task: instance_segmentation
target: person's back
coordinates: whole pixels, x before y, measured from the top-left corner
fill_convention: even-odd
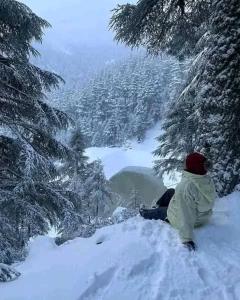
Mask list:
[[[157,220],[159,219],[169,223],[178,230],[183,243],[191,250],[195,250],[195,245],[193,241],[193,231],[195,227],[203,225],[208,222],[209,219],[212,214],[212,210],[216,197],[217,197],[212,179],[207,175],[208,165],[209,164],[206,158],[200,153],[193,153],[188,155],[185,162],[185,169],[183,172],[181,181],[177,186],[174,195],[171,200],[169,196],[165,207],[160,206],[154,209],[140,209],[140,215],[146,219],[153,219]],[[159,202],[161,203],[160,198]]]
[[[183,242],[187,242],[193,240],[193,228],[204,224],[208,221],[210,216],[211,216],[215,198],[216,198],[215,189],[211,179],[208,175],[198,175],[194,174],[184,171],[182,176],[182,180],[176,188],[175,194],[170,202],[167,213],[168,220],[172,226],[179,230],[180,236]]]

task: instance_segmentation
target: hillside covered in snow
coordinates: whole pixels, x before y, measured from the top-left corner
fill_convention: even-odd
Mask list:
[[[140,300],[181,299],[188,300],[217,299],[235,300],[240,298],[240,242],[239,238],[240,228],[240,212],[239,201],[240,193],[237,192],[229,196],[221,199],[217,202],[212,220],[209,225],[196,231],[197,252],[191,253],[182,246],[175,230],[168,225],[160,221],[147,221],[138,216],[123,223],[103,228],[90,238],[86,239],[79,238],[56,247],[53,239],[48,237],[38,237],[31,243],[29,256],[26,261],[16,267],[23,275],[16,281],[0,285],[1,300],[113,300],[130,300],[135,299]]]
[[[125,222],[105,227],[99,230],[90,238],[79,238],[67,242],[60,246],[56,245],[53,238],[46,236],[41,236],[32,241],[29,247],[30,251],[26,261],[15,265],[16,269],[22,274],[18,280],[8,283],[0,284],[0,300],[7,300],[132,300],[158,300],[162,299],[187,300],[218,299],[235,300],[240,298],[240,242],[239,238],[240,230],[240,220],[239,191],[229,196],[221,199],[216,204],[210,224],[195,231],[195,239],[199,249],[194,253],[189,253],[181,244],[177,232],[167,224],[161,221],[147,221],[139,216],[132,218]],[[159,126],[148,132],[146,141],[142,144],[132,141],[127,148],[94,148],[88,149],[87,154],[93,159],[101,158],[107,178],[118,172],[122,168],[133,165],[151,167],[153,159],[152,153],[156,143],[155,138],[159,132]],[[175,183],[168,178],[164,177],[165,183],[168,186]]]
[[[240,300],[240,204],[240,121],[240,9],[239,0],[170,0],[110,0],[106,1],[62,0],[1,0],[0,6],[0,300]]]

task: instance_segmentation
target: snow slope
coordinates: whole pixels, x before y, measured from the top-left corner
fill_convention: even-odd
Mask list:
[[[32,242],[27,260],[16,267],[23,274],[18,280],[10,283],[0,284],[0,300],[162,300],[203,300],[235,300],[240,299],[240,217],[240,207],[239,203],[240,193],[237,192],[218,201],[210,224],[196,231],[196,241],[199,248],[196,253],[190,253],[181,245],[177,233],[169,225],[159,221],[152,221],[144,220],[140,217],[133,218],[124,223],[103,228],[88,240],[79,238],[57,247],[50,237],[39,237]]]
[[[134,166],[148,167],[151,168],[153,167],[155,158],[152,153],[157,148],[159,144],[156,139],[161,133],[161,125],[157,124],[155,127],[147,132],[145,141],[143,143],[139,143],[135,140],[129,141],[127,147],[115,147],[111,148],[105,147],[100,148],[96,147],[88,148],[86,151],[86,155],[92,160],[100,159],[104,166],[104,171],[107,179],[111,178],[115,174],[125,167]],[[176,185],[180,178],[180,174],[175,173],[170,176],[165,174],[163,178],[164,184],[168,187]]]
[[[134,140],[129,142],[128,147],[112,147],[114,148],[102,147],[103,148],[96,147],[88,148],[86,152],[87,156],[92,160],[99,159],[103,161],[105,174],[108,179],[125,167],[132,166],[152,167],[154,158],[151,152],[157,148],[158,144],[156,137],[160,136],[161,130],[160,124],[153,129],[148,131],[146,138],[144,142],[140,144]]]
[[[210,223],[206,226],[197,230],[195,239],[199,250],[195,253],[190,253],[182,246],[176,231],[167,224],[160,221],[146,221],[139,216],[131,219],[124,223],[103,228],[97,231],[95,235],[87,239],[79,238],[57,247],[51,237],[38,237],[30,244],[30,252],[25,262],[19,263],[14,267],[23,274],[18,280],[0,285],[0,300],[169,300],[240,300],[240,203],[240,191],[229,196],[221,199],[216,204],[215,211]],[[133,165],[151,167],[153,158],[151,153],[156,147],[155,137],[159,135],[160,129],[156,128],[149,132],[147,140],[141,145],[133,141],[130,146],[132,149],[115,148],[107,149],[87,149],[91,159],[101,158],[104,164],[106,175],[110,177],[124,167]],[[170,184],[169,180],[165,178],[166,182]]]

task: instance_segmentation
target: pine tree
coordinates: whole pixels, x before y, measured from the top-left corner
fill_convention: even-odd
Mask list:
[[[44,92],[58,86],[61,78],[57,75],[41,69],[30,63],[29,59],[30,55],[39,55],[32,45],[33,41],[41,42],[44,28],[50,26],[47,22],[36,15],[25,5],[13,0],[3,0],[0,4],[0,129],[0,176],[1,180],[0,187],[0,261],[9,263],[22,256],[24,246],[30,237],[48,232],[49,225],[56,225],[65,215],[70,213],[74,214],[74,206],[56,181],[57,173],[54,162],[71,156],[70,150],[54,138],[56,131],[67,127],[69,123],[68,117],[60,111],[51,107],[44,102]]]
[[[114,116],[110,117],[109,121],[107,121],[105,126],[104,127],[103,138],[104,140],[108,146],[116,146],[119,144],[118,137],[118,125],[116,121],[116,117],[118,116],[112,115]]]
[[[84,203],[86,212],[89,216],[89,221],[93,218],[97,218],[101,216],[105,216],[108,212],[110,208],[111,204],[111,192],[108,187],[106,179],[103,171],[103,167],[100,161],[95,161],[90,164],[88,170],[89,170],[89,174],[84,184],[85,189],[85,199]]]
[[[75,111],[78,112],[77,122],[80,126],[88,146],[119,146],[124,144],[126,140],[137,137],[139,141],[143,141],[146,131],[162,119],[166,105],[178,91],[185,78],[185,64],[181,63],[182,72],[177,72],[180,68],[179,62],[174,59],[163,55],[162,59],[137,55],[115,64],[108,67],[93,79],[85,89],[79,93],[75,101],[77,103]]]
[[[165,51],[169,54],[182,58],[185,56],[191,56],[195,51],[195,46],[198,41],[207,30],[209,18],[211,10],[211,1],[205,0],[196,1],[192,0],[187,1],[183,0],[140,0],[135,4],[120,5],[115,9],[109,26],[115,31],[115,39],[131,47],[136,47],[145,46],[150,53],[158,54],[162,51]]]
[[[80,215],[82,212],[82,199],[81,195],[85,192],[83,191],[84,187],[84,181],[86,180],[88,165],[88,157],[84,154],[85,149],[85,145],[84,138],[79,128],[75,128],[70,132],[69,148],[72,150],[73,154],[67,161],[58,168],[59,177],[58,179],[61,183],[66,189],[71,196],[71,200],[75,205],[76,210]],[[68,214],[69,218],[71,216]]]
[[[159,172],[163,169],[168,170],[178,166],[185,155],[193,151],[201,151],[207,155],[213,161],[213,167],[212,174],[216,184],[217,190],[220,195],[225,195],[232,191],[239,182],[240,178],[238,173],[239,165],[239,140],[238,136],[239,130],[239,94],[238,90],[239,80],[239,40],[239,7],[238,3],[233,1],[227,5],[222,1],[215,1],[213,4],[213,12],[208,34],[201,39],[205,47],[203,51],[199,53],[193,64],[189,78],[188,84],[177,102],[172,106],[166,122],[164,124],[165,133],[159,138],[160,146],[154,154],[164,157],[168,156],[168,159],[161,159],[157,161],[156,167]]]
[[[211,157],[214,163],[212,172],[216,183],[219,194],[224,195],[232,191],[236,185],[240,182],[240,176],[239,172],[240,164],[240,156],[239,152],[240,144],[240,124],[239,120],[240,110],[240,91],[239,87],[240,81],[240,14],[239,0],[231,0],[227,2],[222,0],[213,2],[213,12],[211,20],[210,33],[210,40],[206,51],[204,63],[201,65],[198,86],[198,94],[199,110],[197,131],[198,133],[198,141],[197,145],[200,150],[206,150],[206,143],[211,146]]]
[[[226,194],[232,191],[239,182],[239,156],[238,152],[239,146],[239,55],[239,4],[237,0],[225,1],[187,1],[141,0],[135,5],[120,5],[115,11],[110,24],[116,33],[116,39],[134,47],[142,45],[146,46],[149,52],[156,53],[166,51],[180,58],[188,55],[193,56],[193,61],[187,84],[180,96],[170,107],[166,120],[163,125],[164,133],[159,139],[160,145],[155,153],[160,157],[155,167],[160,171],[179,167],[184,156],[191,151],[202,151],[213,159],[213,168],[212,172],[220,195]]]
[[[169,172],[175,169],[182,170],[184,160],[187,154],[191,153],[196,150],[197,130],[198,115],[197,107],[198,103],[194,100],[196,97],[196,89],[195,76],[196,70],[192,65],[191,70],[188,74],[188,79],[185,85],[185,87],[181,94],[177,97],[178,92],[174,95],[176,99],[172,98],[167,109],[166,117],[162,124],[162,128],[163,132],[158,139],[159,143],[159,147],[154,152],[155,156],[159,158],[155,162],[155,169],[159,175],[164,171]],[[177,89],[181,89],[179,88],[184,85],[178,85]]]

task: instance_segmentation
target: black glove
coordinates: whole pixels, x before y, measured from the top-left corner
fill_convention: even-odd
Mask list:
[[[189,251],[196,251],[196,246],[194,242],[192,241],[187,241],[189,242],[184,242],[183,245],[187,248],[188,248]]]

